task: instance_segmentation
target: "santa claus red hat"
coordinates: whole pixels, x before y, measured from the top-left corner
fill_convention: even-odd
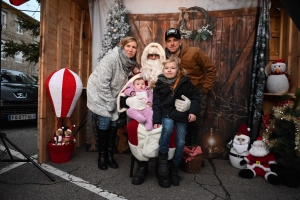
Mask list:
[[[70,126],[67,130],[71,132],[72,132],[72,128],[76,126],[74,125],[72,126]]]
[[[256,141],[253,142],[253,144],[258,145],[263,145],[264,144],[263,139],[260,135],[256,140]]]
[[[240,137],[249,138],[249,134],[250,128],[247,128],[249,127],[245,124],[241,124],[237,131],[237,134],[236,135]]]

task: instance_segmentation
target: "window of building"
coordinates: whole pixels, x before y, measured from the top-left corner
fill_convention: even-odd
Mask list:
[[[16,23],[16,31],[17,33],[22,35],[23,33],[23,29],[22,31],[21,27],[19,23]]]
[[[1,12],[1,24],[4,29],[6,26],[6,13],[5,12]]]
[[[3,51],[4,45],[6,41],[5,40],[1,40],[1,58],[2,60],[6,60],[6,58],[4,56],[4,52]]]
[[[23,63],[23,57],[22,59],[23,55],[23,54],[24,53],[20,52],[16,54],[15,57],[15,62],[19,63]]]

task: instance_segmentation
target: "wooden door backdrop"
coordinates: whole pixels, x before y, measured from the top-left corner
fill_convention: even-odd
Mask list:
[[[213,31],[213,35],[208,37],[208,39],[200,42],[196,40],[185,39],[190,46],[198,46],[208,54],[214,62],[217,68],[217,78],[213,88],[209,94],[209,99],[202,132],[211,127],[217,130],[224,142],[236,134],[236,131],[241,124],[247,122],[252,67],[253,49],[256,32],[257,8],[242,9],[213,11],[208,12],[209,16],[215,19],[215,25]],[[164,34],[167,29],[180,26],[179,19],[180,12],[178,13],[156,14],[131,14],[127,15],[130,26],[130,35],[135,36],[138,40],[142,51],[146,45],[152,42],[157,42],[164,46]],[[188,30],[196,30],[206,24],[205,15],[201,12],[189,13],[189,20],[186,20],[186,26]]]

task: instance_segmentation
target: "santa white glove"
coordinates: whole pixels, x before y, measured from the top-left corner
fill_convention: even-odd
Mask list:
[[[175,106],[177,111],[178,110],[180,112],[185,112],[189,110],[191,102],[186,96],[183,95],[181,96],[183,100],[176,99],[175,102]]]
[[[131,108],[137,109],[138,110],[142,110],[146,108],[147,104],[147,100],[145,98],[137,96],[132,96],[134,97],[130,97],[126,99],[126,104]]]

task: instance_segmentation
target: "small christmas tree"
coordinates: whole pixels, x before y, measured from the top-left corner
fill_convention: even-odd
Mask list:
[[[295,101],[287,100],[282,102],[277,106],[272,108],[271,114],[264,116],[264,124],[266,129],[262,136],[267,147],[269,147],[271,152],[275,154],[277,162],[283,166],[287,168],[292,168],[298,170],[300,173],[300,105],[298,105],[300,100],[300,91],[299,88],[295,94]]]
[[[126,36],[128,31],[129,31],[129,26],[130,25],[125,22],[125,17],[128,12],[123,4],[121,4],[120,0],[115,0],[114,4],[109,10],[107,14],[108,16],[106,20],[106,27],[104,31],[105,31],[104,38],[102,41],[102,49],[100,55],[99,60],[111,49],[112,49],[119,43],[122,38]]]

